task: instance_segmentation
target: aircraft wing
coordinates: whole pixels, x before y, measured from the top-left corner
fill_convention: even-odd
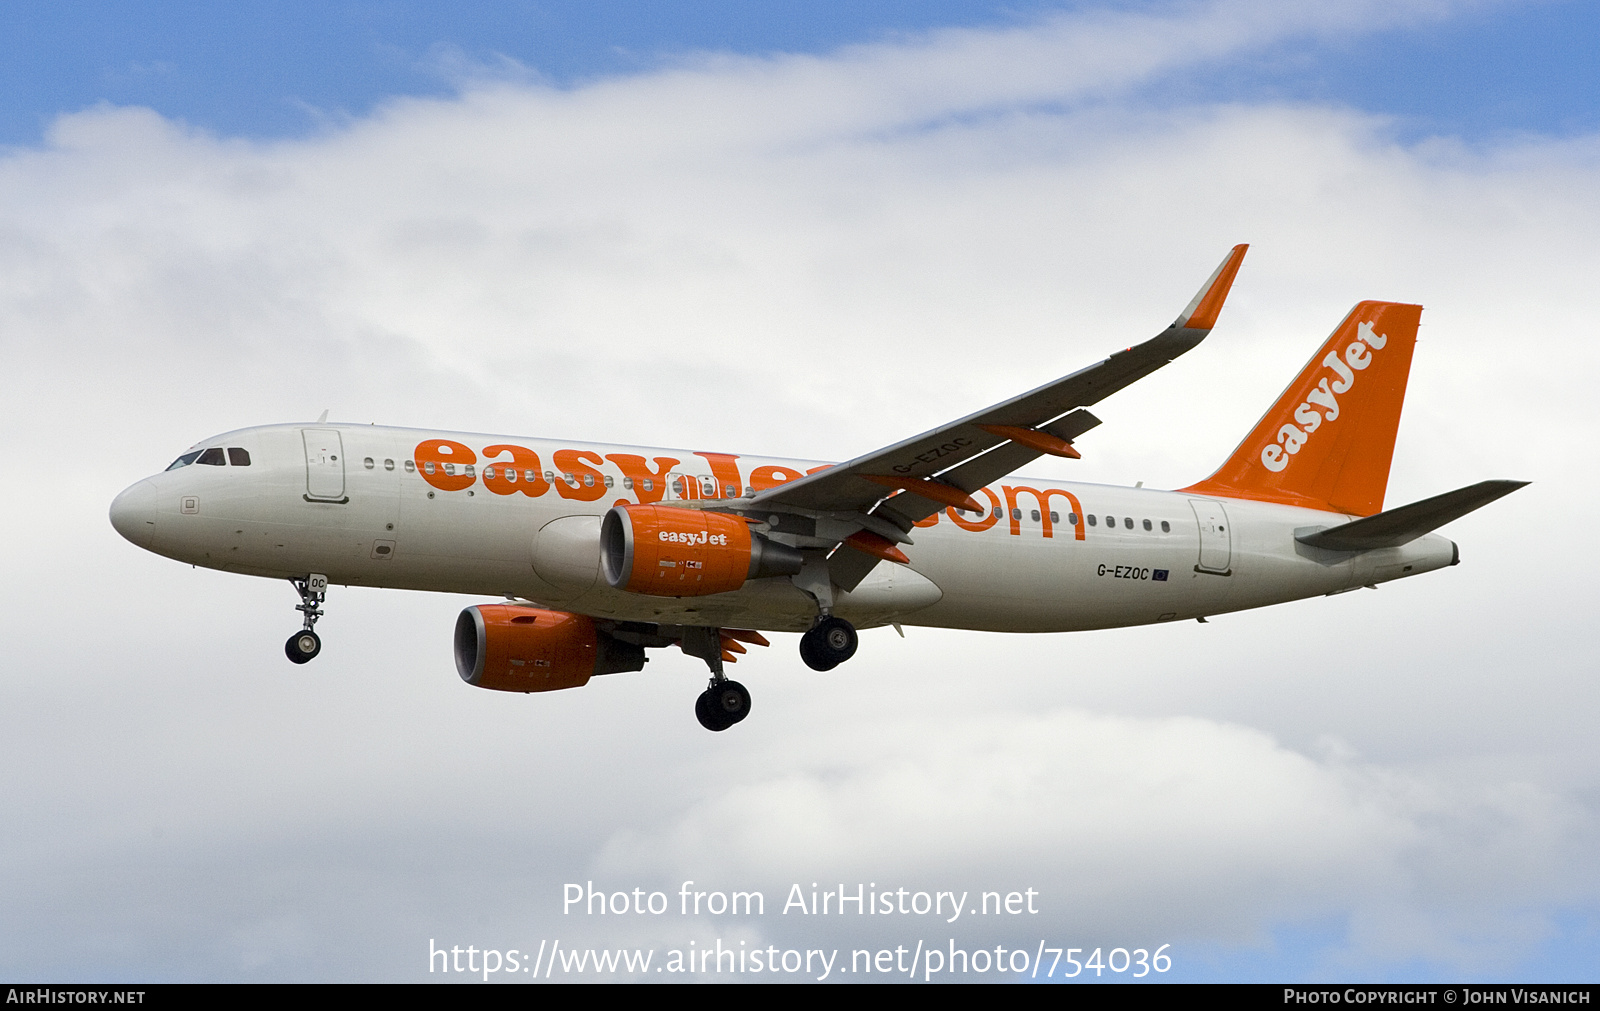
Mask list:
[[[759,493],[750,501],[749,511],[792,509],[812,513],[860,512],[906,531],[917,521],[949,505],[961,505],[971,493],[1047,453],[1076,458],[1071,441],[1100,422],[1085,408],[1155,371],[1199,344],[1213,328],[1248,246],[1235,246],[1172,325],[1146,342],[1115,353],[1104,360],[1021,395],[896,444]],[[884,534],[886,524],[867,522],[867,528]]]

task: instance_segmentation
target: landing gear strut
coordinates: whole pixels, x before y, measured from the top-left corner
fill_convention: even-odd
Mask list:
[[[834,616],[823,616],[812,629],[803,635],[800,644],[800,654],[807,666],[817,671],[828,671],[849,659],[855,654],[858,644],[858,637],[855,629],[848,621]]]
[[[327,586],[327,576],[314,572],[305,578],[290,579],[303,602],[295,608],[304,614],[303,629],[290,637],[285,644],[285,652],[289,660],[297,664],[307,663],[320,653],[321,645],[320,637],[314,632],[314,626],[323,613],[319,606],[325,601]]]
[[[727,678],[723,672],[724,654],[723,632],[717,628],[687,627],[679,644],[686,654],[703,659],[708,665],[711,676],[707,690],[698,697],[695,704],[695,713],[702,726],[711,731],[720,732],[743,720],[750,712],[751,696],[743,685]]]

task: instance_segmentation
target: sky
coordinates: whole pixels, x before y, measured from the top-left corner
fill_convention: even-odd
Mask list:
[[[487,4],[448,13],[403,2],[245,7],[9,4],[0,16],[0,356],[0,414],[17,452],[5,484],[7,662],[0,683],[0,972],[37,981],[468,981],[429,969],[430,944],[533,953],[544,942],[588,948],[992,946],[1160,949],[1173,959],[1159,980],[1591,981],[1600,931],[1600,746],[1591,733],[1600,693],[1587,629],[1597,596],[1582,560],[1600,546],[1579,505],[1597,495],[1591,393],[1600,173],[1589,5],[1427,1],[1306,5],[1216,0],[1177,4]],[[1211,472],[1356,300],[1416,300],[1426,307],[1389,488],[1390,506],[1494,477],[1535,483],[1442,531],[1461,545],[1463,565],[1364,591],[1173,626],[1042,636],[872,629],[844,668],[809,672],[786,634],[737,669],[756,699],[747,722],[713,736],[690,715],[704,667],[678,655],[573,691],[513,698],[463,685],[448,650],[462,596],[334,588],[316,662],[292,668],[280,644],[297,623],[288,586],[181,566],[122,542],[105,518],[113,496],[212,432],[310,418],[844,460],[1022,391],[1156,333],[1235,242],[1253,244],[1216,332],[1194,353],[1100,405],[1081,460],[1035,468],[1059,479],[1178,488]],[[776,909],[811,886],[1036,893],[1040,911],[954,925],[918,915],[817,921]],[[611,891],[760,890],[762,917],[563,913],[566,885]]]

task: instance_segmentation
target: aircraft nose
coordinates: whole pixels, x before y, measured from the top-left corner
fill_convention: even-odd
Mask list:
[[[109,512],[111,524],[124,538],[141,547],[147,547],[153,538],[157,516],[156,500],[157,491],[149,480],[145,478],[125,490],[114,499]]]

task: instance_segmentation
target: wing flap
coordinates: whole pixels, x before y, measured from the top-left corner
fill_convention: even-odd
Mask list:
[[[1016,471],[1044,454],[1034,447],[1015,441],[1006,441],[988,452],[955,467],[939,476],[941,482],[963,491],[973,493],[998,479]],[[932,501],[911,491],[906,494],[894,496],[881,504],[873,511],[873,515],[882,515],[908,529],[912,525],[952,503],[948,501]],[[1087,410],[1079,409],[1050,424],[1038,427],[1039,431],[1045,432],[1069,443],[1084,433],[1101,424],[1101,420]]]

